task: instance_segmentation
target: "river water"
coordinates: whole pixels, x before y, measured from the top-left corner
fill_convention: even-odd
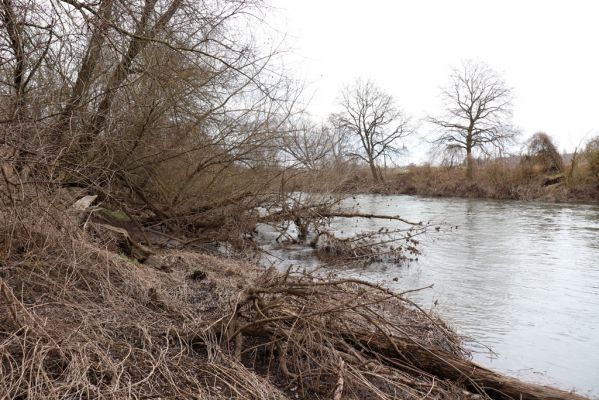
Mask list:
[[[380,263],[343,270],[342,274],[378,282],[395,289],[402,290],[435,284],[433,288],[413,295],[413,299],[425,308],[434,310],[460,334],[466,337],[475,361],[492,368],[528,381],[556,386],[599,400],[599,206],[462,199],[448,199],[399,196],[360,195],[345,201],[345,205],[363,213],[398,215],[410,220],[430,222],[441,226],[441,230],[430,229],[421,238],[421,256],[408,264]],[[382,227],[395,228],[396,221],[355,218],[333,221],[333,229],[346,235],[351,232],[374,231]],[[272,245],[267,249],[279,259],[279,265],[316,265],[317,261],[306,247],[284,248]]]

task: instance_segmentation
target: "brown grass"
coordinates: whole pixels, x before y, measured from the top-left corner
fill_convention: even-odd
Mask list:
[[[559,202],[599,202],[599,181],[593,176],[590,165],[584,155],[578,155],[574,163],[565,166],[563,175],[545,172],[543,168],[533,163],[516,163],[499,159],[477,164],[472,180],[466,177],[465,169],[461,167],[433,166],[429,164],[404,168],[390,169],[384,173],[386,179],[384,184],[375,185],[369,177],[365,168],[360,172],[356,172],[353,179],[342,187],[348,193],[404,194],[443,197],[483,198],[521,200],[535,200]]]
[[[467,398],[460,387],[420,371],[410,359],[394,361],[348,344],[352,335],[380,334],[409,339],[424,346],[434,346],[461,356],[457,338],[439,321],[414,307],[409,301],[382,288],[357,281],[336,281],[297,273],[266,271],[252,264],[192,252],[172,251],[153,255],[143,264],[108,249],[117,249],[113,237],[102,235],[91,220],[64,211],[73,199],[63,196],[2,211],[0,283],[0,398],[15,399],[239,398],[244,399],[321,398],[421,398],[428,394],[437,398]]]
[[[190,343],[184,343],[183,338],[191,332],[201,332],[231,290],[235,290],[235,281],[242,281],[241,275],[219,260],[204,256],[164,255],[155,260],[157,268],[138,264],[121,255],[105,250],[105,243],[81,231],[66,219],[54,220],[43,218],[38,222],[25,212],[16,220],[4,214],[11,229],[2,233],[6,249],[0,271],[2,288],[0,346],[2,357],[0,391],[4,398],[27,399],[176,397],[183,398],[230,398],[234,392],[241,398],[283,398],[278,390],[260,377],[250,373],[226,353],[216,352],[213,357],[199,356]],[[196,282],[187,278],[196,268],[214,276],[207,282]],[[223,384],[217,371],[218,365],[225,365],[232,378]]]
[[[553,144],[550,137],[543,133],[538,133],[528,142],[525,154],[520,157],[502,158],[476,161],[473,178],[468,180],[464,166],[433,166],[429,164],[399,168],[392,168],[382,171],[385,181],[382,185],[374,183],[367,167],[354,165],[338,172],[334,180],[338,192],[355,193],[407,194],[430,196],[525,200],[537,200],[559,202],[599,202],[599,137],[589,140],[582,151],[576,151],[566,163]],[[322,173],[318,172],[311,175],[318,176]],[[304,188],[300,183],[299,187]]]

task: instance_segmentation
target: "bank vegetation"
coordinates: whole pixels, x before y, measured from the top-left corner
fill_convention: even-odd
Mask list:
[[[436,163],[414,164],[402,167],[381,168],[381,174],[384,178],[384,183],[376,182],[371,179],[366,169],[359,164],[350,164],[344,168],[344,173],[339,175],[339,190],[348,193],[367,193],[400,194],[447,197],[481,198],[519,200],[529,201],[533,200],[553,202],[594,203],[599,201],[599,176],[597,169],[599,154],[599,138],[592,138],[572,154],[559,154],[549,135],[542,133],[538,133],[523,145],[523,149],[510,156],[481,158],[473,159],[470,174],[467,166],[460,161],[440,160]]]

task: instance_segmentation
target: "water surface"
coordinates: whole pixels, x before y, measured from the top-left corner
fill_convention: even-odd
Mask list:
[[[431,229],[421,239],[421,254],[418,260],[402,266],[390,263],[379,263],[342,272],[381,283],[399,290],[434,285],[433,289],[414,294],[412,298],[425,308],[432,308],[461,334],[471,339],[469,345],[477,362],[529,381],[557,386],[599,399],[599,206],[535,203],[465,199],[443,199],[408,196],[361,195],[346,201],[346,206],[352,206],[364,213],[399,215],[407,219],[442,224],[442,230]],[[333,229],[344,234],[397,226],[397,221],[356,219],[334,220]],[[314,265],[318,262],[310,254],[311,250],[298,247],[290,251],[271,246],[273,254],[283,259],[282,265],[297,264]]]

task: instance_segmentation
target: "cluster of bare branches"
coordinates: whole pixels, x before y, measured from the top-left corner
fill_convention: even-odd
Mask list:
[[[339,237],[329,230],[321,229],[311,241],[311,245],[318,250],[317,254],[323,261],[338,264],[353,264],[358,263],[367,264],[378,261],[383,262],[400,263],[412,259],[420,253],[418,246],[419,242],[415,237],[425,232],[425,228],[419,225],[404,228],[392,229],[381,229],[371,232],[361,232],[349,237]]]
[[[383,176],[378,168],[380,159],[392,161],[392,156],[400,152],[404,149],[400,140],[414,132],[409,119],[396,105],[392,97],[382,89],[378,87],[371,81],[357,80],[353,86],[346,87],[342,92],[340,102],[341,112],[332,115],[333,124],[339,129],[357,140],[357,145],[350,154],[366,162],[370,169],[373,179],[377,182],[383,181]]]
[[[460,68],[455,68],[451,76],[452,83],[442,91],[442,95],[446,108],[446,115],[438,117],[429,117],[428,121],[439,128],[440,132],[433,142],[437,147],[446,152],[449,157],[461,156],[465,158],[467,176],[472,177],[475,150],[487,155],[494,151],[498,151],[500,156],[507,145],[513,142],[517,132],[510,124],[512,112],[512,98],[511,91],[500,76],[486,65],[467,62]]]
[[[322,397],[335,399],[348,398],[417,398],[426,393],[444,398],[464,395],[460,391],[419,368],[412,355],[405,353],[403,357],[385,356],[385,348],[392,349],[394,341],[398,346],[405,341],[417,348],[434,348],[459,357],[463,354],[456,337],[439,321],[422,313],[400,294],[393,293],[377,285],[353,279],[317,279],[312,276],[288,271],[282,274],[270,269],[242,293],[233,304],[231,312],[221,318],[220,333],[232,346],[232,351],[246,364],[252,365],[259,371],[290,382],[300,398]],[[396,321],[387,317],[390,310],[396,312]]]
[[[318,125],[311,121],[308,116],[302,115],[298,121],[292,120],[291,125],[283,139],[281,147],[282,158],[296,168],[301,168],[313,171],[328,168],[334,168],[342,163],[346,155],[346,136],[341,131],[330,124],[325,123]]]
[[[284,246],[290,244],[294,245],[301,244],[311,247],[316,255],[324,265],[346,266],[359,264],[363,265],[379,261],[399,263],[412,259],[419,254],[417,237],[425,233],[430,225],[420,222],[412,222],[399,216],[362,213],[343,205],[344,196],[324,194],[294,193],[280,198],[264,209],[263,215],[256,222],[268,225],[276,231],[278,236],[275,240]],[[372,231],[361,231],[349,235],[335,230],[332,224],[339,221],[348,221],[352,219],[375,219],[393,222],[394,226],[390,228],[383,227]]]
[[[185,227],[212,226],[232,224],[240,213],[249,212],[261,203],[260,196],[274,186],[283,169],[280,154],[283,138],[292,128],[290,123],[299,89],[275,63],[278,56],[277,43],[265,48],[249,30],[260,25],[263,12],[261,1],[237,1],[141,0],[122,2],[111,0],[7,0],[0,3],[0,103],[2,139],[0,146],[3,181],[3,201],[23,201],[41,187],[78,187],[99,195],[100,203],[118,208],[156,231],[173,234]]]

